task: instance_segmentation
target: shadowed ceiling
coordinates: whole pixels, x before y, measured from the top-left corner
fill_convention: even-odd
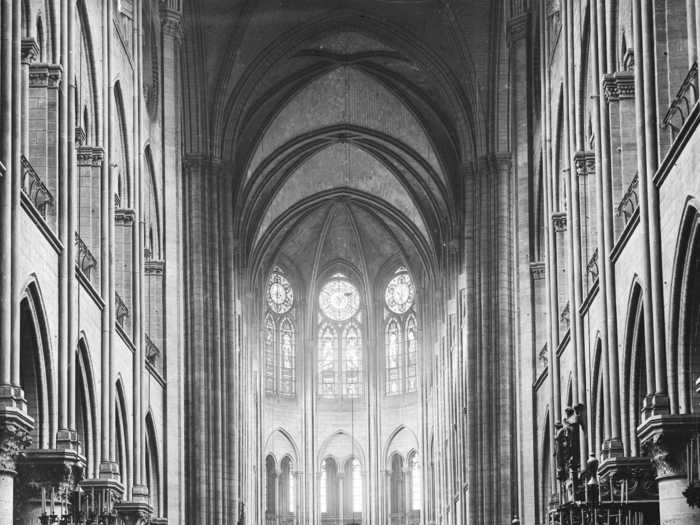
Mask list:
[[[489,97],[484,88],[490,59],[488,51],[491,1],[373,0],[202,1],[190,6],[199,22],[199,40],[205,60],[200,67],[207,80],[201,85],[207,102],[205,128],[213,156],[222,159],[230,177],[235,209],[236,234],[252,267],[263,274],[281,258],[295,266],[308,283],[333,261],[343,259],[358,268],[371,283],[391,258],[403,261],[417,274],[425,276],[440,265],[445,249],[460,227],[462,181],[467,168],[483,151],[488,140],[486,126]]]

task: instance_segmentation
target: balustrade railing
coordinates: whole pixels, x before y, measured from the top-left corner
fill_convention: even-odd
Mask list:
[[[617,212],[618,216],[623,216],[625,224],[627,223],[639,205],[638,191],[639,183],[638,172],[631,182],[626,192],[623,196],[617,208]]]
[[[663,120],[663,128],[671,128],[674,138],[682,127],[694,106],[698,100],[698,66],[696,62],[690,69],[679,90],[675,98],[671,103]]]
[[[97,266],[97,261],[87,246],[76,231],[75,236],[75,242],[77,247],[76,262],[86,278],[90,281],[91,277],[92,269]]]
[[[23,174],[22,181],[22,186],[23,190],[44,219],[47,215],[48,207],[54,204],[54,197],[36,172],[27,158],[23,156],[21,158]]]

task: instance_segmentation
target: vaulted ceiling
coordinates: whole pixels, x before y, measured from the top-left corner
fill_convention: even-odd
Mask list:
[[[459,197],[466,166],[485,151],[488,140],[488,71],[492,68],[489,35],[493,5],[489,0],[305,0],[247,1],[201,0],[188,6],[198,23],[193,30],[202,60],[189,66],[199,72],[200,115],[198,132],[186,137],[186,147],[195,151],[205,135],[209,154],[223,161],[235,204],[235,233],[254,268],[266,269],[282,257],[298,268],[307,280],[336,258],[347,260],[372,280],[387,261],[397,257],[417,271],[428,272],[459,228],[462,202]]]

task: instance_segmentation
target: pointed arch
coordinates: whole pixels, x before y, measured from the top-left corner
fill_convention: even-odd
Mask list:
[[[29,414],[34,420],[34,428],[32,432],[32,446],[39,448],[48,448],[54,445],[57,426],[57,411],[53,367],[47,318],[38,282],[33,275],[24,288],[20,302],[20,383],[24,391]]]
[[[163,514],[163,509],[161,473],[161,464],[156,429],[152,412],[149,410],[145,419],[145,465],[146,481],[149,492],[149,501],[153,510],[152,515],[157,517]]]
[[[644,403],[644,398],[650,393],[647,378],[647,368],[654,365],[647,362],[644,332],[644,316],[641,284],[635,279],[632,285],[628,307],[627,320],[624,345],[624,390],[626,394],[626,404],[629,408],[628,418],[628,430],[625,440],[631,455],[636,456],[639,452],[639,446],[636,434],[637,427],[641,422],[641,413]]]
[[[93,368],[91,362],[89,348],[84,333],[78,343],[76,350],[76,363],[77,367],[76,382],[76,416],[78,436],[80,440],[84,455],[87,460],[87,472],[89,476],[97,476],[99,467],[97,455],[98,437],[97,427],[98,421]]]
[[[677,238],[671,283],[669,322],[670,354],[668,359],[669,377],[669,392],[672,410],[677,409],[678,413],[684,414],[694,411],[700,402],[700,398],[695,391],[694,382],[700,375],[700,299],[700,225],[700,201],[690,197],[686,202]]]
[[[117,132],[118,139],[116,143],[119,149],[116,156],[118,160],[116,164],[115,175],[116,179],[114,187],[116,187],[118,200],[117,207],[125,209],[129,208],[132,200],[131,196],[132,186],[130,169],[129,140],[129,135],[126,123],[124,100],[120,82],[117,80],[114,84],[114,97]]]
[[[115,389],[115,426],[116,452],[115,456],[119,466],[120,480],[124,486],[127,494],[130,493],[131,483],[132,481],[130,475],[131,456],[129,444],[130,440],[126,408],[127,406],[125,392],[121,378],[116,380]]]

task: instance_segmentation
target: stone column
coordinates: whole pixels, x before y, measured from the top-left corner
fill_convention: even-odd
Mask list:
[[[7,385],[11,384],[11,311],[13,302],[11,292],[11,225],[12,221],[11,196],[12,122],[11,110],[13,93],[11,80],[12,42],[12,0],[3,0],[0,6],[0,62],[2,66],[0,70],[0,161],[2,165],[0,183],[0,384]]]
[[[17,471],[17,460],[25,448],[31,444],[30,433],[33,427],[34,422],[23,409],[8,405],[0,408],[0,523],[7,524],[13,523],[14,505],[14,482]],[[4,391],[7,387],[1,387]]]
[[[660,524],[687,525],[700,523],[700,508],[690,507],[683,493],[688,485],[686,474],[686,446],[693,432],[697,432],[700,418],[696,413],[686,415],[656,415],[649,418],[638,427],[638,436],[643,449],[650,458],[656,470],[656,478],[658,486]]]
[[[181,216],[183,207],[180,123],[181,104],[180,87],[180,51],[182,43],[181,13],[175,2],[163,2],[161,6],[163,77],[163,153],[162,158],[164,179],[163,194],[164,222],[163,245],[165,264],[163,283],[164,289],[163,340],[162,349],[165,359],[167,384],[166,453],[168,464],[164,466],[164,479],[167,485],[167,515],[175,524],[184,520],[184,484],[180,482],[185,473],[184,438],[184,376],[182,290],[182,223]],[[229,456],[229,466],[227,492],[229,503],[227,515],[235,517],[236,511],[235,495],[237,488],[234,459],[235,451],[235,439],[230,427],[237,427],[238,421],[230,411],[225,416],[229,431],[228,440],[226,444]],[[227,342],[226,348],[232,353],[235,347],[232,337]],[[233,311],[229,312],[227,322],[233,325]],[[230,380],[226,391],[234,388],[235,382]],[[230,279],[231,269],[224,276]]]

